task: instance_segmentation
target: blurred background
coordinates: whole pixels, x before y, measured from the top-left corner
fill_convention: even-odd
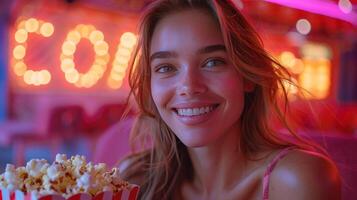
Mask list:
[[[81,154],[96,162],[106,162],[114,165],[117,160],[128,152],[128,135],[132,121],[130,113],[128,119],[120,120],[125,106],[125,101],[129,91],[127,80],[127,65],[136,42],[136,26],[140,13],[150,1],[146,0],[6,0],[0,0],[0,173],[7,163],[22,165],[31,158],[44,158],[52,161],[55,154],[60,152],[68,155]],[[299,133],[307,135],[323,135],[338,143],[336,148],[345,147],[348,155],[357,152],[357,29],[357,0],[311,0],[307,1],[293,0],[235,0],[236,4],[256,28],[261,36],[267,50],[292,73],[294,81],[311,93],[300,94],[295,87],[287,85],[290,89],[289,98],[291,102],[290,118],[294,120],[293,126]],[[357,166],[357,159],[348,157],[344,161],[347,166]]]

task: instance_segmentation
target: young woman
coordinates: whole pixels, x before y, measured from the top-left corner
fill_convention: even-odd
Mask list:
[[[258,36],[234,5],[233,1],[225,0],[157,0],[149,7],[141,22],[139,42],[133,67],[130,72],[130,84],[140,112],[138,119],[132,133],[134,137],[151,142],[153,147],[130,156],[121,163],[124,178],[141,186],[141,199],[284,199],[295,200],[340,199],[340,180],[338,172],[332,161],[292,133],[298,142],[293,142],[282,137],[271,129],[269,122],[270,113],[276,113],[284,123],[284,117],[278,106],[277,97],[283,81],[289,79],[284,68],[271,58],[263,48]]]

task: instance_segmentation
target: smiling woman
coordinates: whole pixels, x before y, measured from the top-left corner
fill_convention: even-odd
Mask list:
[[[232,136],[238,136],[239,131],[238,127],[232,129],[232,125],[239,120],[241,114],[243,109],[243,95],[244,89],[242,76],[235,69],[227,54],[218,23],[208,13],[187,10],[172,14],[161,20],[156,27],[151,40],[151,50],[152,54],[150,62],[151,68],[151,91],[154,102],[158,110],[160,115],[175,134],[186,146],[195,147],[210,145],[217,145],[212,141],[219,140],[223,135],[230,135],[226,132],[230,132]],[[169,56],[154,57],[158,53],[164,53]],[[222,137],[226,140],[231,137]],[[237,138],[232,141],[239,142]]]
[[[272,112],[279,116],[284,125],[286,122],[277,102],[278,91],[285,81],[289,81],[289,75],[283,67],[269,56],[263,48],[258,36],[231,1],[187,0],[158,0],[153,3],[142,18],[138,45],[134,62],[136,65],[131,67],[129,80],[133,95],[139,107],[139,117],[132,132],[133,136],[141,139],[144,143],[148,140],[153,142],[153,147],[127,157],[121,164],[122,171],[124,178],[141,185],[141,199],[286,199],[287,195],[291,199],[340,199],[340,178],[334,163],[316,146],[300,138],[292,132],[293,141],[285,139],[270,127],[269,117]],[[286,100],[286,91],[282,91]]]

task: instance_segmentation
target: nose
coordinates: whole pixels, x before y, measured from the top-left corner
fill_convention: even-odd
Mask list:
[[[185,72],[181,74],[181,77],[179,81],[178,80],[177,93],[181,96],[191,96],[201,94],[207,91],[207,86],[202,76],[199,72],[199,70],[193,69],[189,69],[185,71]]]

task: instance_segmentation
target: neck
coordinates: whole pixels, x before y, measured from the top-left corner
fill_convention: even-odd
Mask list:
[[[246,161],[239,149],[239,132],[235,129],[225,135],[220,139],[216,140],[214,143],[204,147],[194,148],[190,148],[188,149],[190,157],[192,161],[194,173],[193,181],[193,185],[201,194],[209,196],[214,193],[218,194],[227,190],[237,183],[237,182],[241,177],[246,165]]]

